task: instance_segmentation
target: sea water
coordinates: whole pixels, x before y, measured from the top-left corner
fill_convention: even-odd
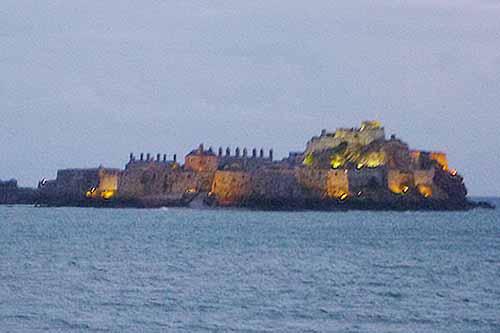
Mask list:
[[[169,208],[151,210],[121,209],[4,207],[0,208],[0,331],[11,332],[107,332],[140,331],[163,332],[500,332],[500,210],[477,209],[467,212],[267,212],[241,210],[197,210]]]

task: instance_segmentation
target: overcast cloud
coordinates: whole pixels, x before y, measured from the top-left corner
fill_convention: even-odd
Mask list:
[[[395,133],[415,148],[447,151],[451,165],[465,175],[470,194],[500,195],[500,163],[500,1],[271,1],[163,1],[57,0],[47,1],[3,0],[0,9],[0,179],[17,178],[21,184],[34,186],[41,177],[54,178],[57,168],[98,166],[124,167],[129,152],[174,153],[183,154],[201,142],[216,147],[220,145],[274,148],[278,156],[303,149],[307,140],[324,128],[351,127],[366,119],[379,119],[384,123],[388,134]]]

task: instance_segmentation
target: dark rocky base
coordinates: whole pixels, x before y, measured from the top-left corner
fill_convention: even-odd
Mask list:
[[[486,202],[481,202],[477,203],[469,200],[457,202],[449,201],[433,201],[429,200],[421,201],[404,201],[384,202],[364,200],[362,201],[334,201],[330,200],[320,201],[295,201],[295,202],[275,200],[253,200],[241,204],[240,207],[262,210],[308,210],[331,211],[365,210],[376,211],[465,211],[477,208],[483,208],[494,209],[494,206]]]
[[[37,190],[28,188],[13,188],[15,189],[3,190],[0,191],[0,204],[10,205],[21,204],[32,204],[38,200],[39,194]]]
[[[33,204],[38,207],[78,207],[101,208],[149,208],[172,207],[183,207],[187,206],[187,203],[180,201],[158,201],[136,200],[73,200],[69,201],[61,200],[49,200],[51,201],[41,200],[43,201],[34,202]]]
[[[255,210],[282,211],[314,210],[325,211],[367,210],[376,211],[464,211],[476,208],[495,209],[495,206],[488,202],[482,201],[476,202],[469,200],[444,201],[432,200],[409,200],[377,201],[365,199],[361,200],[352,199],[344,201],[334,200],[314,200],[266,199],[252,198],[237,205],[229,206],[233,208],[243,208]],[[156,198],[99,200],[93,199],[57,198],[53,197],[49,198],[40,197],[32,194],[28,196],[24,196],[18,200],[1,201],[0,204],[32,204],[39,207],[86,207],[109,208],[149,208],[172,207],[189,207],[191,202],[196,198],[200,201],[200,196],[186,196],[176,199],[160,199]],[[217,205],[217,202],[208,197],[195,208],[204,207],[215,207],[224,208]]]

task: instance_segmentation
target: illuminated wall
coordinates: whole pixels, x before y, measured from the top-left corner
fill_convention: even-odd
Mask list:
[[[98,174],[99,178],[99,183],[97,188],[92,188],[87,190],[86,195],[88,197],[97,198],[110,199],[115,196],[117,192],[120,172],[116,170],[112,170],[100,169]]]
[[[348,177],[347,170],[329,170],[328,174],[326,192],[328,197],[333,198],[338,198],[345,199],[349,194],[349,182]]]
[[[177,164],[169,164],[147,163],[131,167],[122,172],[118,185],[118,194],[121,198],[130,199],[134,199],[151,196],[161,196],[180,197],[187,192],[207,192],[211,190],[213,180],[215,172],[195,172],[190,170],[186,171],[182,170]]]
[[[438,163],[443,169],[443,170],[448,171],[449,169],[447,158],[447,156],[445,153],[439,152],[433,152],[429,153],[430,158]]]
[[[251,177],[249,173],[240,171],[220,171],[220,170],[215,173],[214,180],[212,185],[211,194],[215,195],[218,199],[218,204],[222,206],[227,206],[236,205],[249,197],[251,190]]]
[[[414,182],[415,186],[421,185],[433,185],[433,180],[435,173],[435,169],[430,169],[428,170],[414,170],[413,172],[414,178]]]
[[[365,154],[361,155],[361,156],[357,162],[358,166],[366,167],[371,168],[375,168],[386,164],[387,160],[386,153],[382,151],[376,151],[372,152],[369,152]]]
[[[343,142],[347,142],[350,145],[357,145],[364,146],[370,144],[371,142],[385,138],[385,132],[383,127],[381,127],[379,122],[375,121],[363,122],[361,128],[347,129],[338,129],[332,134],[328,134],[324,133],[324,135],[311,139],[307,144],[306,153],[320,151],[336,147]]]
[[[404,194],[411,190],[410,189],[414,187],[414,180],[412,172],[407,172],[399,170],[389,170],[387,176],[387,182],[389,190],[394,193],[399,194]]]

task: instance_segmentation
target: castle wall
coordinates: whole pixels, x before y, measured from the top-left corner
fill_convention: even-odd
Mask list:
[[[155,183],[157,179],[161,179],[166,171],[166,168],[162,168],[152,163],[138,163],[133,165],[130,165],[124,170],[119,179],[118,186],[118,195],[123,198],[137,198],[156,191],[160,185]]]
[[[397,194],[407,193],[414,185],[414,180],[413,173],[405,171],[397,170],[389,170],[387,176],[387,185],[390,191]]]
[[[386,181],[386,170],[384,167],[372,168],[367,168],[365,167],[361,169],[349,169],[347,173],[350,192],[356,193],[360,191],[372,188],[380,188],[385,187]]]
[[[93,169],[68,169],[58,170],[55,185],[55,191],[54,196],[58,196],[67,199],[81,199],[85,197],[86,192],[93,188],[98,188],[100,180],[99,173],[99,169],[95,168]]]
[[[161,196],[180,197],[187,192],[207,192],[211,190],[213,179],[215,172],[205,171],[196,172],[191,170],[182,170],[176,163],[166,164],[161,164],[153,163],[141,164],[128,167],[120,177],[118,187],[118,193],[120,197],[128,199],[155,196]]]
[[[383,144],[382,149],[386,156],[386,165],[392,169],[409,170],[412,163],[412,159],[408,145],[397,139],[391,139]]]
[[[251,177],[250,173],[241,171],[224,171],[220,170],[215,173],[211,191],[212,194],[217,196],[219,205],[224,206],[238,205],[241,202],[249,197],[251,192]]]
[[[328,197],[333,198],[343,198],[344,196],[349,194],[349,183],[347,170],[328,170],[327,180],[326,193]]]
[[[432,168],[428,170],[413,170],[414,178],[414,182],[417,189],[419,193],[423,196],[428,198],[431,197],[435,199],[441,199],[443,200],[448,198],[447,194],[435,184],[434,179],[436,172],[436,168]]]
[[[296,171],[296,175],[298,183],[309,192],[312,196],[322,197],[326,196],[328,183],[329,173],[329,169],[324,169],[310,168],[307,167],[303,168],[298,168]]]
[[[439,164],[445,171],[449,170],[449,168],[446,154],[441,152],[430,152],[429,155],[430,159],[433,160]]]
[[[214,155],[203,154],[197,155],[193,154],[191,155],[187,155],[185,159],[185,164],[184,168],[187,170],[191,170],[197,172],[205,172],[210,171],[215,172],[218,167],[218,158]]]
[[[163,193],[174,193],[181,194],[187,192],[207,192],[211,191],[212,187],[212,183],[214,178],[215,172],[203,172],[183,171],[177,170],[179,171],[168,173],[165,177],[163,185]]]
[[[42,197],[55,201],[63,202],[76,201],[82,200],[86,197],[94,197],[103,195],[104,198],[109,198],[115,194],[118,186],[119,176],[121,171],[117,169],[110,169],[99,167],[100,168],[78,169],[66,169],[58,170],[56,179],[51,181],[44,181],[40,183],[39,187]]]
[[[321,136],[312,138],[307,144],[306,153],[310,153],[336,147],[343,142],[347,142],[350,145],[359,145],[364,146],[369,144],[374,141],[384,139],[385,137],[385,132],[383,127],[381,127],[379,122],[368,122],[364,121],[359,129],[355,128],[351,129],[337,129],[333,134],[322,132]]]
[[[433,185],[433,180],[435,173],[435,169],[431,169],[427,170],[415,170],[413,171],[414,181],[415,186],[422,185]]]
[[[252,172],[251,196],[263,200],[281,200],[302,198],[303,194],[303,187],[299,182],[295,170],[291,169],[262,169]]]
[[[116,191],[118,188],[118,181],[120,173],[119,171],[112,171],[102,170],[99,175],[99,182],[98,189],[102,191]]]

